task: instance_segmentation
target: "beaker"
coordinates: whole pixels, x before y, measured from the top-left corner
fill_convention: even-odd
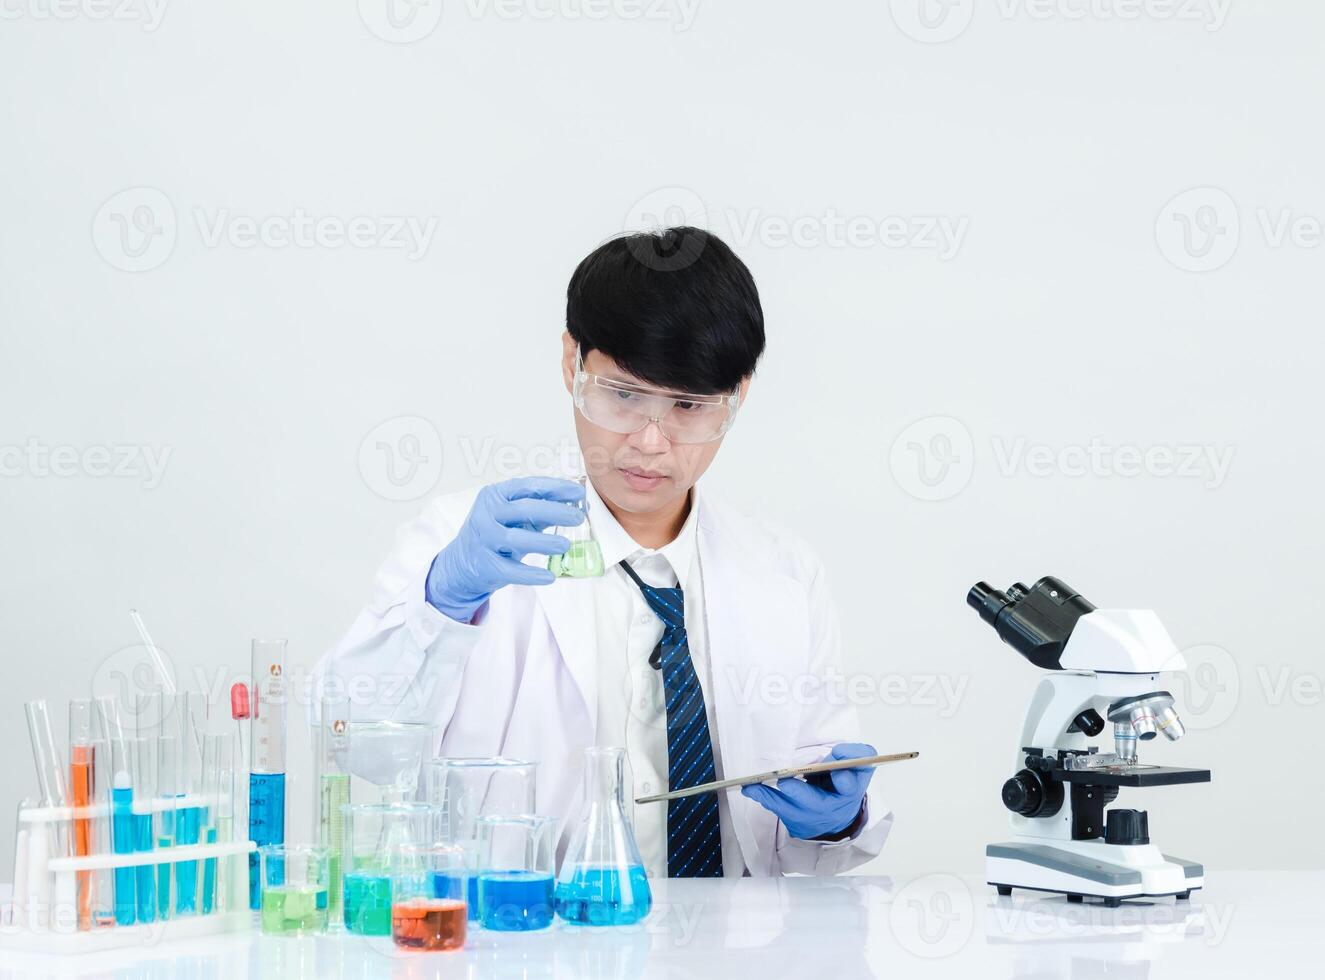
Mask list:
[[[571,505],[584,514],[584,520],[577,525],[553,528],[552,531],[565,537],[570,541],[570,546],[564,554],[548,556],[548,569],[557,577],[587,578],[603,576],[604,564],[600,546],[593,536],[590,524],[587,488],[587,477],[581,476],[576,480],[587,491],[583,499]]]
[[[556,819],[550,816],[484,816],[479,818],[478,920],[485,929],[497,931],[531,931],[549,927],[553,919],[554,862]]]
[[[390,804],[416,800],[419,794],[421,769],[424,761],[432,756],[437,736],[436,725],[382,721],[374,722],[347,721],[344,725],[344,740],[343,771],[376,787],[377,803]],[[351,788],[350,795],[358,799],[359,795]],[[371,794],[362,801],[372,802]]]
[[[437,833],[437,808],[419,803],[397,804],[349,804],[342,808],[344,828],[344,850],[342,856],[344,925],[350,932],[362,935],[389,935],[391,930],[391,876],[395,868],[396,856],[402,848],[434,841]]]
[[[277,844],[259,847],[261,925],[263,933],[274,935],[305,935],[325,932],[328,924],[328,858],[326,849],[318,846]]]
[[[397,946],[406,949],[429,951],[463,949],[466,935],[467,910],[465,878],[470,871],[466,852],[460,846],[441,844],[402,847],[398,852],[395,863],[397,870],[392,882],[392,939]]]
[[[651,892],[632,827],[624,807],[624,749],[616,747],[592,747],[585,750],[584,800],[555,886],[555,912],[566,921],[580,925],[603,926],[631,925],[642,920],[651,908]]]
[[[469,853],[471,866],[478,858],[477,821],[480,816],[513,816],[534,814],[536,763],[494,756],[490,758],[446,758],[431,760],[427,766],[427,800],[439,809],[441,826],[439,840],[462,847]],[[477,878],[470,875],[465,896],[470,920],[476,920],[478,915]]]

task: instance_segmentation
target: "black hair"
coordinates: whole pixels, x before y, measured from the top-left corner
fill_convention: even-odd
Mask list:
[[[747,266],[716,235],[687,225],[653,232],[635,233],[611,239],[590,253],[577,267],[567,288],[567,329],[585,356],[596,348],[634,376],[658,386],[701,395],[731,391],[752,374],[765,346],[763,316],[756,286]]]

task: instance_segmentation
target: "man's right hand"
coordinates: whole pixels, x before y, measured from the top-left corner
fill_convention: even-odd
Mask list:
[[[563,536],[541,533],[547,528],[576,526],[586,518],[575,505],[586,495],[583,487],[575,481],[554,478],[532,477],[514,479],[483,487],[456,538],[435,557],[426,580],[425,595],[429,604],[457,622],[468,623],[493,592],[508,584],[547,585],[555,580],[548,569],[525,564],[520,559],[531,553],[549,555],[566,553],[571,543]]]

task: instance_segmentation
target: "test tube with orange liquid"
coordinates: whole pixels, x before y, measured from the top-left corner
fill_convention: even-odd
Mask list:
[[[95,799],[94,782],[93,701],[86,699],[74,699],[69,702],[69,721],[70,783],[69,792],[70,804],[75,810],[91,807]],[[80,931],[89,931],[94,925],[93,913],[95,902],[94,890],[96,881],[92,871],[78,871],[76,875],[77,893],[78,927]],[[85,815],[73,819],[73,852],[75,856],[86,856],[92,853],[95,838],[92,818]]]

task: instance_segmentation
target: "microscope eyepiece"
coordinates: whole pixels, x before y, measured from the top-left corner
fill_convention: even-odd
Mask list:
[[[1096,608],[1076,591],[1057,578],[1047,576],[1038,580],[1029,588],[1018,581],[1003,592],[982,581],[968,591],[967,603],[979,612],[982,619],[993,627],[1001,638],[1041,669],[1059,669],[1062,651],[1078,619]]]

